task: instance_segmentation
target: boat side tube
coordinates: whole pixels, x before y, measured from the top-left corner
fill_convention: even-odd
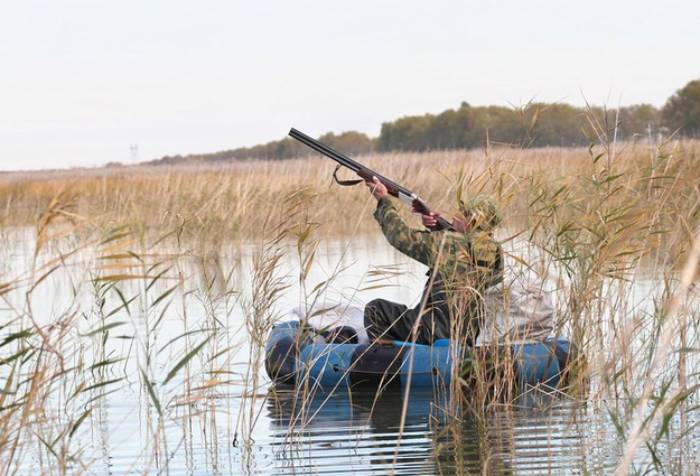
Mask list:
[[[454,356],[461,355],[448,339],[437,340],[432,346],[395,341],[390,346],[343,343],[319,343],[309,334],[300,331],[298,322],[292,321],[279,324],[274,327],[266,346],[266,370],[272,381],[281,384],[310,384],[326,390],[348,389],[359,385],[377,387],[408,386],[410,381],[411,387],[448,387],[451,379]],[[564,338],[553,338],[540,342],[511,344],[510,351],[514,362],[516,382],[521,389],[527,386],[544,385],[554,388],[567,384],[569,366],[576,356],[576,347]]]

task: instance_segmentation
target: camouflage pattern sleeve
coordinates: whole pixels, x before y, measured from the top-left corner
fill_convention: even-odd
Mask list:
[[[426,231],[411,229],[400,216],[388,196],[379,200],[374,216],[380,225],[384,235],[392,246],[406,255],[428,266],[432,264],[435,255],[434,236]]]

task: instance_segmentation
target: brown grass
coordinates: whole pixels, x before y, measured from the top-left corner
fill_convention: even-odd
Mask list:
[[[129,305],[150,323],[136,341],[143,398],[152,409],[154,434],[154,451],[168,454],[162,424],[179,410],[176,401],[209,401],[220,381],[237,375],[227,357],[234,340],[228,318],[241,289],[234,289],[231,271],[221,268],[217,245],[229,239],[263,238],[252,275],[253,296],[244,304],[246,337],[258,345],[251,347],[243,384],[247,391],[235,428],[248,439],[261,409],[256,372],[262,361],[261,346],[276,316],[269,314],[269,305],[286,287],[277,277],[281,239],[297,241],[300,285],[306,294],[306,270],[311,266],[318,239],[378,231],[370,213],[372,201],[364,187],[340,188],[331,183],[332,164],[327,159],[313,158],[274,162],[239,162],[223,166],[142,167],[8,174],[0,175],[0,233],[12,226],[36,227],[34,262],[27,270],[12,269],[0,278],[0,299],[18,289],[25,297],[0,325],[0,457],[14,465],[21,464],[23,450],[34,444],[63,474],[80,455],[71,438],[114,384],[117,362],[104,351],[115,320],[129,329]],[[505,212],[504,242],[517,233],[542,251],[526,258],[533,268],[554,268],[564,274],[559,332],[575,341],[590,360],[579,379],[597,381],[588,400],[599,403],[612,417],[621,440],[629,437],[628,458],[620,463],[624,473],[638,446],[647,441],[650,448],[679,434],[679,447],[685,448],[687,426],[677,432],[669,426],[670,416],[684,413],[698,393],[698,308],[681,306],[691,289],[692,271],[698,267],[690,253],[700,222],[700,141],[678,141],[654,145],[642,143],[606,144],[590,149],[496,149],[357,157],[359,161],[416,191],[436,208],[451,213],[459,193],[487,193],[497,200]],[[98,264],[88,264],[96,301],[76,304],[90,319],[85,324],[77,311],[35,320],[31,305],[32,291],[74,256],[87,249],[99,258]],[[149,359],[163,343],[157,336],[161,318],[177,293],[181,293],[184,331],[189,329],[183,295],[201,292],[207,323],[198,335],[183,333],[186,344],[165,369],[154,368]],[[654,312],[638,313],[630,288],[646,272],[664,287],[654,292]],[[202,287],[176,272],[176,256],[195,253],[216,272],[202,274]],[[68,420],[62,421],[43,405],[55,394],[72,396],[60,411]],[[92,347],[93,362],[82,362],[74,350],[76,341]],[[190,377],[190,365],[203,358],[208,375]],[[157,255],[161,240],[177,240],[172,255]],[[681,466],[674,460],[653,466],[672,471]],[[677,271],[685,268],[689,277],[679,286]],[[194,252],[182,239],[206,245]],[[691,453],[681,452],[687,464],[698,464]],[[184,389],[170,379],[185,373]],[[477,392],[481,406],[495,403]],[[649,410],[636,402],[653,402]],[[134,359],[130,351],[119,359]]]
[[[334,165],[330,160],[318,157],[283,161],[245,161],[222,165],[111,168],[6,174],[0,176],[0,216],[4,225],[31,225],[57,194],[62,193],[71,198],[73,214],[99,228],[115,223],[128,223],[152,230],[170,229],[183,224],[188,235],[227,238],[244,238],[258,235],[267,217],[286,209],[283,199],[298,190],[307,195],[309,212],[322,226],[321,231],[328,236],[348,232],[360,217],[359,232],[376,231],[369,214],[363,218],[356,214],[366,206],[367,192],[361,187],[341,188],[332,183],[331,174]],[[455,193],[461,173],[467,178],[467,193],[484,189],[498,198],[504,207],[507,222],[521,224],[534,216],[528,202],[539,189],[556,184],[572,187],[571,193],[585,201],[585,188],[576,183],[582,177],[595,178],[596,166],[588,149],[549,148],[524,150],[495,148],[489,150],[436,152],[416,154],[388,154],[357,157],[362,163],[412,189],[439,209],[451,214],[456,208]],[[668,197],[672,207],[680,211],[685,207],[676,200],[688,195],[700,180],[699,158],[700,142],[687,141],[666,144],[661,161],[656,147],[640,143],[617,144],[615,172],[626,174],[620,184],[626,192],[616,200],[642,199],[640,205],[656,208],[659,188],[668,189],[669,183],[682,194]],[[596,148],[592,153],[594,158],[600,151]],[[470,183],[468,177],[478,178]]]

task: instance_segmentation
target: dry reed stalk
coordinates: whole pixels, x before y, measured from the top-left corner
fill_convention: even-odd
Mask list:
[[[692,284],[700,262],[700,228],[694,236],[691,250],[681,276],[680,286],[670,300],[666,314],[651,363],[646,373],[644,388],[640,399],[636,402],[632,422],[632,428],[627,440],[622,458],[615,472],[616,475],[624,475],[628,473],[637,449],[648,437],[650,428],[663,412],[664,407],[672,402],[675,398],[664,399],[658,411],[654,411],[649,419],[645,417],[648,403],[656,382],[654,377],[657,376],[672,347],[671,342],[679,326],[684,327],[684,319],[675,319]],[[687,390],[681,387],[677,392],[681,393]]]
[[[287,206],[280,202],[296,190],[307,188],[314,197],[309,203],[315,210],[325,237],[348,233],[352,230],[344,216],[361,216],[359,208],[364,191],[331,187],[329,161],[318,157],[271,162],[259,161],[235,162],[230,164],[168,167],[138,167],[115,170],[97,169],[86,171],[5,175],[0,182],[0,202],[9,213],[4,219],[7,224],[20,225],[30,223],[61,189],[69,189],[75,198],[75,212],[92,221],[98,228],[109,222],[142,224],[149,229],[171,229],[185,221],[184,236],[196,237],[215,236],[220,239],[259,236],[259,218],[270,212],[277,213]],[[507,211],[508,224],[521,224],[531,213],[522,198],[527,195],[530,178],[536,178],[541,182],[565,181],[579,175],[591,175],[590,157],[586,149],[543,149],[521,150],[490,148],[488,158],[478,151],[452,151],[417,154],[390,154],[359,157],[361,161],[414,189],[438,208],[448,211],[457,209],[452,196],[455,186],[448,179],[466,171],[473,176],[487,170],[492,179],[500,177],[502,185],[513,198]],[[618,146],[616,164],[632,172],[633,165],[640,165],[636,179],[643,179],[642,171],[648,169],[648,158],[651,147],[631,143]],[[698,142],[688,141],[679,144],[677,151],[690,159],[679,179],[681,188],[699,176],[691,165],[697,158]],[[360,221],[359,232],[372,231],[374,226],[370,218],[365,215]],[[664,182],[664,177],[656,168],[652,171],[657,182]],[[630,181],[629,197],[637,187]]]
[[[145,167],[116,171],[61,172],[4,176],[0,182],[0,221],[6,234],[11,226],[33,224],[39,215],[34,265],[15,276],[0,278],[0,298],[17,289],[24,291],[27,306],[11,307],[14,319],[2,324],[0,371],[0,455],[12,465],[35,443],[45,461],[56,462],[64,472],[70,459],[83,460],[71,437],[91,417],[78,403],[102,401],[118,382],[109,375],[120,362],[106,354],[105,343],[114,338],[116,315],[126,318],[132,302],[140,302],[146,332],[136,334],[141,352],[127,351],[123,359],[140,359],[144,366],[140,389],[157,420],[150,432],[149,460],[166,470],[170,455],[163,424],[179,405],[211,401],[207,435],[215,435],[216,381],[191,382],[190,366],[199,359],[208,375],[231,375],[230,361],[217,359],[232,346],[227,323],[217,305],[232,293],[230,280],[217,263],[216,246],[232,238],[256,237],[272,239],[269,230],[279,223],[307,225],[296,229],[306,242],[298,257],[302,273],[313,265],[317,238],[377,230],[367,211],[367,191],[329,188],[330,165],[323,159],[313,158],[276,162],[242,162],[224,166]],[[610,400],[612,419],[623,429],[630,402],[637,398],[642,364],[665,371],[662,358],[674,348],[669,320],[635,312],[630,291],[644,269],[672,281],[688,241],[688,231],[700,223],[700,142],[690,141],[663,144],[660,150],[639,143],[615,144],[614,139],[601,149],[490,149],[485,153],[458,151],[440,153],[375,155],[360,160],[419,191],[428,201],[446,210],[453,208],[455,194],[465,186],[470,193],[481,190],[494,196],[506,210],[508,234],[525,236],[532,244],[523,258],[527,265],[547,269],[560,274],[562,301],[558,331],[571,336],[593,359],[577,378],[582,387],[589,378],[595,380],[591,402],[601,405]],[[188,328],[182,336],[185,344],[163,376],[150,362],[163,348],[159,334],[167,304],[179,293],[184,306],[187,280],[179,272],[175,287],[166,284],[170,277],[168,256],[158,256],[158,247],[172,242],[175,256],[195,253],[185,247],[194,240],[196,253],[217,269],[202,272],[203,307],[208,323],[197,340]],[[77,312],[54,317],[49,325],[36,319],[31,304],[33,290],[46,284],[55,271],[68,267],[82,249],[93,249],[103,260],[89,268],[96,279],[88,336],[78,334]],[[276,288],[274,278],[282,261],[260,260],[257,268],[260,294],[248,330],[256,344],[247,362],[245,433],[249,437],[262,409],[257,392],[265,383],[257,378],[261,347],[272,320],[265,307]],[[483,406],[513,408],[515,398],[504,386],[490,394],[485,389],[508,377],[513,364],[507,357],[496,361],[493,375],[477,372],[476,422],[484,428]],[[43,407],[54,391],[73,399],[63,410],[64,416],[33,434],[28,429],[53,415]],[[619,465],[629,464],[637,446],[645,440],[653,421],[638,426],[641,404],[636,405],[625,459]],[[673,416],[679,395],[676,391],[655,402],[653,418]],[[697,347],[697,322],[689,319],[679,324],[688,348]],[[646,379],[640,394],[648,399],[660,382]],[[302,296],[309,305],[322,296],[308,287]],[[298,404],[309,402],[316,388],[303,388]],[[688,359],[683,375],[697,372],[697,361]],[[79,358],[85,349],[95,353],[94,363]],[[53,200],[62,189],[71,200]],[[116,303],[118,315],[103,306]],[[458,415],[460,408],[455,403],[449,414]],[[136,290],[133,296],[126,294],[127,284]],[[461,388],[452,392],[467,401]],[[98,368],[96,381],[86,377]],[[288,207],[296,193],[295,210]],[[652,451],[660,442],[648,441]],[[184,387],[185,400],[176,398]],[[674,369],[673,378],[683,380]]]

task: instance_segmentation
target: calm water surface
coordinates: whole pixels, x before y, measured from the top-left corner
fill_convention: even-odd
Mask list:
[[[371,391],[330,394],[317,393],[304,398],[291,389],[271,389],[263,368],[257,368],[258,388],[253,388],[248,366],[252,351],[244,323],[245,304],[251,294],[251,265],[255,244],[228,247],[209,261],[181,258],[166,275],[184,279],[184,291],[178,290],[166,311],[118,313],[109,318],[126,323],[112,331],[102,354],[126,359],[94,379],[123,378],[119,383],[97,391],[95,403],[78,402],[74,412],[93,404],[92,413],[73,438],[85,467],[69,466],[70,471],[91,474],[454,474],[485,473],[528,474],[606,474],[615,467],[622,447],[604,401],[580,402],[565,396],[546,396],[535,390],[515,404],[476,413],[465,410],[453,415],[445,399],[431,391],[387,392],[377,399]],[[359,304],[380,296],[412,305],[419,297],[425,269],[396,253],[380,239],[369,238],[348,248],[341,242],[322,242],[308,283],[310,287],[341,270],[324,297],[333,300],[349,300]],[[36,292],[32,302],[35,314],[47,319],[77,309],[85,314],[75,324],[83,337],[96,327],[89,311],[94,305],[95,291],[90,272],[96,262],[84,257],[59,274],[52,275]],[[286,310],[304,303],[304,290],[297,280],[298,264],[292,256],[282,266],[291,285],[276,305],[282,319]],[[166,385],[165,376],[187,349],[201,342],[215,319],[224,331]],[[218,272],[232,270],[230,286],[241,293],[228,296],[201,291],[208,278]],[[18,474],[32,474],[51,465],[36,447],[26,448]],[[24,267],[31,257],[31,240],[27,245],[6,251],[5,274]],[[76,342],[72,356],[98,360],[96,335]],[[147,367],[164,410],[160,419],[138,373]],[[689,414],[688,452],[698,449],[697,413]],[[23,296],[17,292],[8,299],[10,305],[0,311],[3,320],[11,318],[13,303],[20,303]],[[377,289],[371,269],[392,273]],[[668,461],[679,457],[675,449],[662,450],[655,457]],[[646,297],[653,284],[641,281],[634,292]],[[652,456],[641,450],[637,461],[643,468]],[[62,409],[65,401],[59,396],[47,405]],[[123,286],[126,294],[139,292],[135,283]],[[406,425],[400,426],[402,407],[407,402]],[[164,281],[154,288],[167,289],[173,282]],[[640,310],[650,305],[635,297]],[[107,301],[113,305],[119,301],[110,293]],[[68,417],[55,411],[57,422]]]

